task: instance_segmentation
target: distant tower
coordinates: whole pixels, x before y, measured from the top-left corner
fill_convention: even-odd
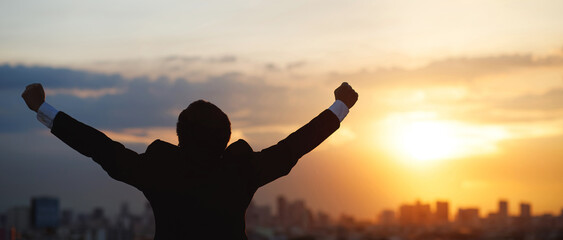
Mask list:
[[[432,216],[430,208],[430,204],[423,204],[419,201],[417,201],[415,206],[415,223],[419,225],[421,225],[430,224],[431,218]]]
[[[441,224],[449,222],[449,203],[446,201],[437,201],[436,204],[436,222]]]
[[[289,221],[289,210],[288,203],[284,196],[283,195],[279,195],[277,199],[277,216],[279,220],[279,223],[283,226],[287,226]]]
[[[302,200],[297,200],[289,204],[289,222],[290,226],[295,227],[299,227],[302,229],[307,229],[309,225],[309,221],[308,217],[307,208],[305,202]]]
[[[331,219],[329,215],[326,213],[321,211],[317,213],[317,215],[316,219],[317,219],[316,223],[317,227],[324,228],[329,227],[331,223]]]
[[[129,204],[127,202],[123,202],[121,205],[119,215],[124,216],[129,216],[131,215],[129,209]]]
[[[412,205],[404,204],[400,206],[399,211],[399,221],[400,225],[405,226],[411,225],[415,223],[415,216],[414,218],[415,212],[415,207]]]
[[[379,216],[379,223],[384,226],[391,226],[395,224],[395,212],[391,210],[385,210],[381,212]]]
[[[479,209],[477,208],[459,208],[458,210],[457,221],[461,226],[468,227],[477,227],[480,225],[479,222],[480,218],[479,213]]]
[[[61,211],[60,225],[65,226],[69,226],[73,224],[74,220],[74,213],[73,211],[69,209],[66,209]]]
[[[508,218],[508,202],[505,200],[500,200],[499,203],[499,213],[498,211],[499,216],[501,219],[505,219]]]
[[[49,228],[53,229],[58,227],[60,222],[59,215],[59,201],[57,198],[47,197],[36,197],[32,198],[31,207],[31,220],[33,227],[42,229],[43,228]]]
[[[521,203],[520,206],[520,217],[523,218],[530,218],[531,216],[531,205],[528,203]]]

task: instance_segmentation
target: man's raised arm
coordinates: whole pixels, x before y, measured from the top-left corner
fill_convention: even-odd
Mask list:
[[[63,112],[57,110],[49,104],[45,102],[45,94],[41,84],[36,83],[28,85],[22,94],[22,97],[31,110],[37,112],[37,116],[38,120],[50,129],[52,133],[69,146],[84,155],[91,158],[99,164],[113,178],[133,185],[139,187],[134,169],[138,169],[142,165],[140,155],[133,151],[126,148],[121,144],[112,140],[103,133],[87,125],[76,120]]]
[[[256,153],[252,161],[252,163],[258,176],[258,186],[262,186],[282,176],[287,175],[301,157],[315,148],[339,128],[341,122],[348,113],[350,108],[357,102],[358,95],[348,83],[344,82],[334,91],[335,101],[328,109],[324,111],[305,125],[275,145]]]

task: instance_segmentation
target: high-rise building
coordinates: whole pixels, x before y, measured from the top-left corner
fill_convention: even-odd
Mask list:
[[[415,206],[411,205],[404,204],[400,206],[399,211],[399,223],[404,226],[407,225],[411,225],[415,223],[414,211],[414,207]]]
[[[391,210],[385,210],[381,212],[379,216],[379,223],[384,226],[390,226],[395,224],[395,212]]]
[[[528,203],[521,203],[520,206],[520,217],[523,218],[530,218],[531,216],[531,205]]]
[[[329,226],[332,224],[331,220],[330,215],[324,212],[321,211],[317,213],[316,220],[316,227],[324,228]]]
[[[281,226],[287,226],[289,221],[289,210],[288,203],[284,196],[280,195],[277,199],[277,217],[279,222]]]
[[[69,209],[66,209],[61,211],[60,225],[63,226],[69,226],[73,224],[74,220],[74,213],[73,211]]]
[[[422,204],[418,200],[415,205],[407,205],[405,204],[400,206],[399,213],[399,223],[402,225],[419,225],[430,224],[432,213],[431,215],[430,204]]]
[[[119,215],[124,216],[130,216],[131,214],[129,208],[129,204],[127,202],[123,202],[120,207],[119,214]]]
[[[307,210],[308,210],[304,201],[302,200],[297,200],[289,204],[289,222],[290,226],[296,227],[300,227],[302,229],[307,229],[309,226],[310,219]]]
[[[59,201],[57,198],[47,197],[36,197],[32,198],[31,207],[31,218],[33,227],[38,228],[58,228],[60,220],[59,217]]]
[[[267,205],[261,206],[256,205],[254,201],[251,201],[251,202],[248,207],[246,212],[245,219],[248,228],[249,227],[254,227],[259,226],[263,227],[268,226],[272,224],[272,215],[270,206]]]
[[[272,211],[270,206],[269,205],[265,205],[263,206],[258,206],[256,209],[257,214],[258,218],[258,224],[262,226],[268,226],[272,224],[272,219],[273,219],[272,215]]]
[[[11,209],[9,209],[6,213],[6,221],[5,225],[7,230],[12,231],[12,230],[16,233],[21,233],[25,231],[30,229],[31,224],[30,213],[30,208],[26,206],[23,206],[19,207],[15,207]]]
[[[499,209],[498,216],[503,219],[506,219],[508,216],[508,202],[505,200],[500,200],[499,203]]]
[[[436,211],[435,218],[437,223],[445,223],[449,222],[449,203],[446,201],[437,201],[436,204]]]
[[[480,218],[479,213],[479,209],[477,208],[461,208],[459,209],[458,210],[457,221],[461,226],[468,227],[475,227],[479,226]]]
[[[423,204],[422,205],[420,201],[417,201],[415,207],[415,220],[416,224],[422,225],[425,224],[430,224],[430,223],[432,216],[430,205],[431,204]]]
[[[497,223],[500,227],[505,227],[509,224],[510,218],[509,220],[508,206],[508,202],[505,200],[500,200],[499,203],[499,208],[497,218],[498,216]]]

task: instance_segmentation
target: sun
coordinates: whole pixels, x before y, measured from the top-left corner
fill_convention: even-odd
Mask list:
[[[455,156],[460,150],[460,142],[453,132],[455,131],[454,127],[446,123],[434,121],[415,121],[401,126],[396,132],[393,141],[394,148],[405,157],[420,162],[426,162],[444,159]]]
[[[454,120],[439,119],[436,113],[430,112],[407,112],[405,113],[398,113],[390,115],[375,124],[378,134],[375,142],[377,147],[383,147],[388,156],[414,166],[429,166],[440,160],[452,160],[465,158],[478,155],[486,155],[499,153],[498,143],[503,140],[513,137],[504,127],[491,125],[476,125]]]

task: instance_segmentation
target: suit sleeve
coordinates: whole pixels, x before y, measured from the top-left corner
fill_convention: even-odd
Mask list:
[[[258,187],[262,186],[280,177],[287,175],[301,157],[315,148],[339,128],[340,122],[336,115],[329,110],[325,110],[311,121],[276,144],[261,151],[254,153],[252,160],[252,164],[256,172],[258,180]]]
[[[91,158],[96,162],[114,179],[127,183],[140,189],[140,178],[137,176],[142,176],[142,170],[147,168],[144,163],[144,154],[138,154],[131,150],[124,147],[121,143],[114,141],[101,132],[87,125],[76,120],[63,112],[59,112],[55,117],[51,131],[53,134],[73,149],[86,156]]]

